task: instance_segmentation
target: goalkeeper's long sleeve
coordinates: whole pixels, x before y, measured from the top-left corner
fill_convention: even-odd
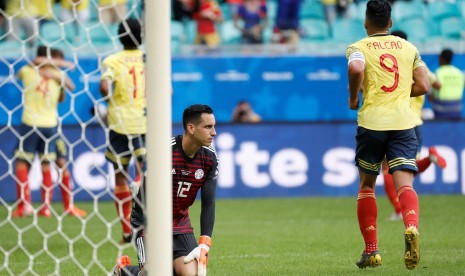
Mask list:
[[[201,231],[201,235],[211,237],[213,232],[214,223],[215,217],[215,201],[216,185],[217,179],[216,177],[212,179],[207,179],[202,188],[201,193],[201,202],[202,200],[201,209],[200,223]]]

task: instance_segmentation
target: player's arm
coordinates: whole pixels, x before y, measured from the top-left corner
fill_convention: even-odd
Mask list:
[[[67,68],[68,69],[74,70],[75,67],[73,62],[68,61],[63,59],[59,59],[44,57],[37,57],[33,60],[33,64],[37,66],[50,65],[54,66],[55,67]]]
[[[414,97],[421,96],[427,93],[430,87],[425,67],[421,66],[416,68],[413,72],[413,78],[414,82],[412,85],[411,93],[411,97]]]
[[[423,62],[418,50],[415,49],[415,54],[413,66],[413,82],[411,90],[411,97],[415,97],[424,95],[428,92],[430,88],[430,84],[426,67],[425,63]]]
[[[350,94],[349,99],[349,108],[353,110],[358,109],[359,105],[359,100],[358,96],[362,88],[364,77],[365,63],[365,59],[361,51],[353,47],[349,47],[347,51],[346,55],[348,59],[348,69],[349,91]]]
[[[212,179],[207,179],[201,190],[201,213],[200,218],[201,236],[207,236],[211,237],[213,232],[214,223],[215,217],[215,201],[216,185],[217,179],[216,178]]]
[[[103,71],[100,82],[99,89],[102,96],[102,97],[108,101],[109,97],[110,97],[113,80],[115,79],[115,73],[112,66],[110,66],[110,63],[104,60],[103,65]]]

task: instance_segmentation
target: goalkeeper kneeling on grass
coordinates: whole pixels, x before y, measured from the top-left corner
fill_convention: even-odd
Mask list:
[[[173,239],[173,268],[175,275],[206,275],[206,269],[209,250],[212,244],[211,238],[213,230],[215,215],[215,194],[218,171],[218,161],[216,153],[211,144],[216,133],[215,128],[215,119],[212,109],[206,105],[196,104],[185,109],[183,115],[184,134],[173,137],[171,141],[172,151],[172,179]],[[144,236],[144,223],[145,181],[142,181],[142,187],[139,191],[131,215],[131,224],[135,236],[139,262],[139,266],[130,266],[131,262],[128,256],[120,256],[113,271],[113,275],[143,275],[143,267],[145,263]],[[199,189],[201,192],[201,201],[200,230],[201,236],[197,244],[188,213],[190,207],[194,202]]]

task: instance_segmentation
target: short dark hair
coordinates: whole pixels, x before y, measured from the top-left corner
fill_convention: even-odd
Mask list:
[[[400,30],[394,30],[396,31],[392,31],[391,34],[391,35],[399,37],[405,40],[407,40],[407,34],[404,32]]]
[[[387,28],[391,19],[391,10],[392,10],[391,6],[389,2],[385,0],[371,0],[367,2],[366,9],[366,19],[374,26],[378,28]]]
[[[52,58],[62,58],[62,59],[64,58],[64,54],[63,51],[57,48],[51,48],[51,54]]]
[[[142,41],[142,36],[141,25],[138,20],[131,18],[124,20],[119,24],[118,29],[118,33],[119,39],[122,44],[125,48],[132,49],[137,48],[141,45]]]
[[[40,57],[46,57],[50,54],[47,53],[51,52],[50,48],[46,46],[42,45],[39,45],[37,48],[37,56]]]
[[[445,62],[448,64],[450,64],[452,61],[454,53],[453,52],[451,49],[443,49],[440,54],[440,58]]]
[[[205,113],[209,114],[213,114],[213,111],[211,107],[207,105],[201,104],[195,104],[186,108],[183,113],[183,126],[184,130],[187,130],[187,124],[192,123],[196,124],[200,122],[201,115]]]

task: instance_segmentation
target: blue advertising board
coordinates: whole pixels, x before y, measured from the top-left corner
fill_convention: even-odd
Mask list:
[[[337,196],[355,196],[358,190],[358,176],[357,169],[354,165],[356,123],[352,122],[334,123],[252,124],[243,125],[225,124],[217,124],[218,135],[214,143],[220,162],[217,195],[221,198],[254,197]],[[110,199],[114,184],[112,167],[105,159],[105,130],[95,123],[84,129],[77,125],[64,127],[63,133],[69,143],[71,160],[70,169],[73,179],[76,200],[90,200],[96,196],[103,200]],[[415,189],[420,194],[465,194],[465,180],[463,175],[465,165],[465,122],[442,122],[430,121],[423,126],[424,146],[423,155],[427,155],[427,147],[433,144],[446,159],[448,164],[444,171],[433,165],[427,170],[415,178]],[[17,138],[11,130],[0,132],[0,198],[8,202],[13,202],[16,198],[15,182],[12,176],[14,171],[12,158]],[[30,174],[30,182],[33,198],[36,203],[40,198],[40,167],[36,161]],[[383,194],[382,177],[379,177],[378,194]],[[182,127],[177,124],[174,128],[174,133],[181,133]],[[59,200],[60,196],[56,191],[54,199]],[[53,177],[56,181],[56,172]]]
[[[229,122],[235,105],[241,100],[249,100],[257,113],[261,115],[264,121],[318,121],[351,120],[356,118],[356,114],[347,108],[347,62],[344,56],[258,56],[254,57],[177,57],[172,59],[173,111],[173,121],[179,123],[183,109],[190,104],[199,103],[209,104],[214,108],[218,122]],[[95,104],[102,101],[99,91],[100,72],[99,67],[101,60],[89,58],[79,58],[77,69],[68,72],[76,85],[75,91],[68,93],[65,102],[59,105],[59,111],[63,124],[85,123],[92,119],[91,110]],[[0,61],[0,125],[5,125],[9,122],[14,125],[19,124],[21,115],[21,84],[13,77],[25,63],[25,59],[10,62]],[[425,55],[424,59],[433,71],[438,67],[437,55]],[[465,69],[465,54],[454,56],[454,64]]]

